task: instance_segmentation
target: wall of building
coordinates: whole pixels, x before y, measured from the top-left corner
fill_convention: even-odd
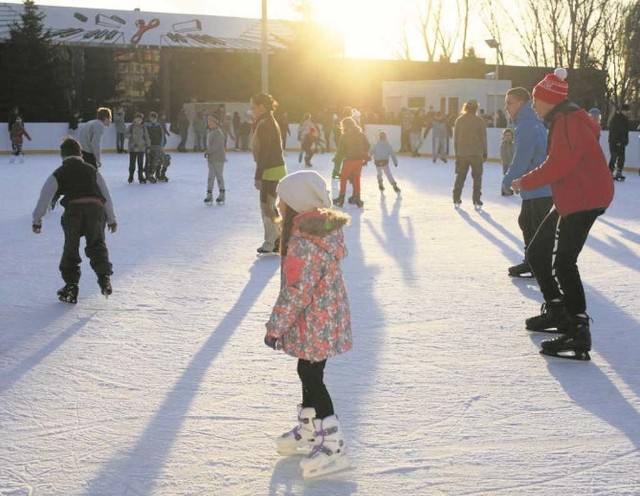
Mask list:
[[[62,140],[68,136],[66,123],[26,123],[25,128],[34,140],[30,141],[25,139],[23,148],[26,154],[33,153],[48,153],[57,154]],[[370,142],[375,142],[377,138],[377,133],[380,129],[386,132],[390,143],[398,150],[400,146],[400,127],[395,125],[368,125],[365,130]],[[626,150],[626,164],[630,167],[640,167],[640,132],[631,132],[629,145]],[[493,161],[499,161],[502,129],[494,128],[488,128],[488,151],[489,159]],[[116,142],[115,129],[112,124],[106,131],[103,137],[103,149],[107,152],[114,152]],[[10,154],[11,146],[8,133],[3,131],[0,135],[0,154],[6,156]],[[300,144],[297,139],[297,124],[291,124],[291,136],[287,140],[287,148],[292,149],[299,148]],[[608,132],[603,130],[600,142],[608,161],[609,156],[608,145]],[[168,139],[166,147],[168,151],[174,151],[179,141],[179,136],[172,134]],[[431,154],[431,134],[424,141],[420,149],[421,154]],[[191,129],[186,148],[191,149],[193,145],[193,134]],[[7,122],[0,123],[0,129],[7,130]],[[332,142],[332,149],[336,148]],[[1,161],[6,162],[7,158]]]

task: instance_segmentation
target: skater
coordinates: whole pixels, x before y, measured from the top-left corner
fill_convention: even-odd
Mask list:
[[[312,128],[316,128],[311,118],[312,117],[309,112],[305,112],[303,115],[302,121],[300,122],[297,133],[297,139],[302,146],[302,144]],[[298,158],[298,163],[301,163],[303,157],[304,151],[301,147]]]
[[[202,114],[204,112],[198,111],[193,121],[193,126],[195,138],[193,152],[206,152],[207,143],[206,145],[207,138],[207,118]]]
[[[434,164],[438,160],[442,160],[443,163],[447,163],[447,156],[446,154],[448,134],[448,125],[443,112],[439,109],[435,114],[430,126],[432,137],[432,160]],[[429,131],[425,130],[425,137],[428,132]]]
[[[151,183],[161,182],[165,182],[162,173],[162,161],[164,156],[163,141],[163,132],[161,124],[158,121],[158,114],[153,111],[149,113],[149,120],[145,125],[149,138],[149,145],[145,159],[145,172],[146,180]]]
[[[303,139],[301,147],[302,152],[304,152],[304,161],[306,167],[312,167],[311,160],[315,153],[322,149],[323,142],[315,126],[311,126],[308,132]]]
[[[286,175],[287,171],[283,154],[281,134],[273,113],[278,104],[270,94],[259,93],[252,96],[250,101],[254,119],[253,126],[252,152],[256,165],[254,180],[255,187],[260,193],[260,208],[264,231],[264,242],[257,250],[258,254],[268,254],[278,251],[277,242],[280,236],[280,227],[277,222],[279,215],[276,205],[276,189],[280,180]]]
[[[502,133],[502,138],[500,150],[501,161],[502,165],[503,175],[507,173],[508,168],[512,161],[514,149],[513,138],[513,131],[509,128],[505,128]],[[508,189],[501,184],[501,196],[509,196],[513,195],[512,189],[511,191],[510,184]]]
[[[77,303],[78,285],[81,276],[79,249],[80,238],[85,236],[85,254],[89,258],[91,267],[98,277],[98,284],[103,295],[108,296],[112,293],[110,278],[112,269],[105,240],[105,224],[113,234],[118,230],[112,202],[108,188],[102,176],[94,166],[82,161],[80,143],[72,138],[66,138],[60,146],[62,161],[62,165],[49,176],[42,187],[39,199],[33,213],[32,231],[39,235],[42,227],[42,219],[56,194],[62,196],[61,204],[65,210],[61,220],[64,236],[64,247],[59,267],[65,286],[58,291],[59,300],[70,303]]]
[[[512,189],[517,193],[522,190],[530,191],[545,185],[551,185],[555,208],[545,217],[527,248],[526,258],[537,280],[544,299],[541,315],[526,319],[526,329],[533,331],[546,331],[553,329],[562,335],[554,339],[543,341],[541,354],[580,360],[590,360],[591,338],[584,291],[577,265],[577,258],[597,217],[603,214],[612,201],[614,192],[613,181],[597,137],[598,128],[585,111],[568,99],[567,69],[559,68],[542,80],[533,90],[533,110],[549,127],[547,156],[539,167],[512,182]]]
[[[366,137],[361,129],[351,117],[346,117],[341,122],[342,134],[334,161],[335,165],[342,164],[342,169],[340,177],[340,188],[338,197],[333,200],[334,204],[339,207],[343,207],[346,190],[347,180],[351,180],[353,185],[353,193],[348,202],[356,205],[360,208],[364,207],[361,198],[361,190],[360,183],[362,167],[370,160],[368,153],[370,145]]]
[[[298,359],[297,372],[302,384],[302,400],[297,409],[298,425],[276,439],[276,450],[283,455],[303,455],[300,465],[305,478],[312,478],[347,468],[349,464],[343,433],[329,393],[324,383],[324,371],[329,358],[346,352],[352,348],[352,340],[349,305],[340,265],[347,252],[344,242],[343,227],[350,221],[348,216],[332,209],[325,180],[314,171],[304,170],[292,173],[281,180],[277,190],[280,199],[279,207],[283,217],[280,248],[282,259],[281,289],[270,318],[266,324],[265,344],[275,350],[280,350]]]
[[[96,119],[89,121],[81,127],[78,133],[78,140],[82,149],[82,158],[85,162],[90,164],[97,168],[101,167],[101,141],[106,128],[111,124],[112,118],[111,110],[107,108],[102,107],[97,110]]]
[[[624,181],[625,177],[622,173],[624,168],[625,160],[625,151],[629,141],[629,105],[623,104],[614,114],[609,122],[609,145],[610,153],[609,168],[616,181]]]
[[[470,168],[473,180],[473,188],[472,201],[476,209],[481,209],[483,203],[481,199],[481,192],[483,169],[483,163],[487,156],[487,135],[485,121],[476,114],[479,103],[475,100],[468,100],[463,107],[463,114],[456,119],[454,127],[454,143],[456,158],[455,171],[456,175],[453,192],[453,202],[457,209],[461,203],[461,193]]]
[[[125,134],[126,139],[128,140],[129,156],[129,171],[128,184],[133,183],[135,169],[137,161],[138,177],[139,183],[144,184],[148,181],[145,179],[143,167],[145,152],[150,146],[150,138],[147,128],[143,122],[143,114],[136,113],[132,124],[130,124]]]
[[[383,172],[396,193],[400,193],[400,189],[397,184],[391,172],[389,165],[390,158],[393,162],[395,167],[399,166],[396,154],[387,139],[387,134],[381,130],[378,133],[378,141],[370,147],[369,154],[373,159],[376,169],[378,185],[380,192],[384,191],[383,178]]]
[[[123,107],[119,106],[113,115],[113,119],[116,135],[116,145],[117,153],[125,153],[124,145],[125,135],[127,129],[125,119],[125,111]]]
[[[282,144],[283,150],[286,150],[287,138],[289,136],[291,136],[291,132],[288,117],[288,112],[282,113],[277,113],[276,120],[280,129],[282,138]]]
[[[12,148],[12,158],[10,159],[10,163],[14,163],[15,158],[19,157],[20,163],[24,162],[23,141],[23,137],[26,137],[31,142],[31,137],[26,131],[21,117],[18,115],[11,125],[10,132],[10,136]]]
[[[68,124],[68,133],[70,137],[76,137],[77,132],[79,125],[82,121],[79,110],[75,110],[69,119]]]
[[[547,134],[543,124],[537,117],[531,106],[530,92],[521,86],[508,90],[505,99],[505,106],[514,124],[514,153],[503,178],[502,186],[503,190],[511,192],[511,184],[513,180],[537,168],[546,158]],[[540,224],[549,212],[553,205],[551,188],[546,185],[533,190],[520,192],[522,200],[518,223],[523,235],[525,254],[527,248]],[[530,267],[525,258],[521,263],[508,268],[508,275],[515,277],[534,277]],[[503,135],[510,130],[504,129]]]
[[[215,116],[211,115],[208,118],[209,133],[207,150],[204,155],[207,160],[208,168],[207,193],[204,203],[210,205],[213,203],[213,189],[216,178],[218,184],[219,194],[216,200],[217,205],[225,203],[225,186],[223,174],[226,160],[226,156],[223,133],[220,128],[220,124]]]
[[[177,150],[182,153],[187,152],[186,145],[188,137],[189,128],[191,124],[189,119],[184,108],[180,108],[178,119],[178,124],[177,126],[180,137],[180,141],[178,145]]]

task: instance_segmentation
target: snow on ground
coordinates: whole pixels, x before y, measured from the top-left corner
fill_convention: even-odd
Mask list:
[[[546,359],[537,353],[542,336],[524,331],[524,319],[539,312],[540,295],[533,281],[509,279],[505,268],[521,260],[521,238],[517,223],[520,198],[499,196],[500,166],[487,164],[484,177],[484,213],[471,209],[471,177],[467,180],[460,212],[452,208],[453,165],[403,157],[394,172],[402,189],[402,199],[388,189],[380,196],[371,165],[363,171],[365,209],[345,208],[353,217],[346,234],[350,254],[343,265],[353,312],[354,350],[329,362],[325,376],[344,427],[354,468],[321,480],[303,481],[297,459],[278,456],[273,438],[293,426],[300,391],[295,360],[262,345],[265,322],[278,292],[278,258],[256,259],[262,235],[250,154],[231,152],[226,169],[227,205],[204,207],[206,164],[199,154],[174,154],[168,184],[126,184],[127,156],[106,155],[103,170],[115,202],[120,231],[106,235],[114,267],[114,294],[107,300],[99,294],[95,276],[85,259],[78,305],[58,303],[55,292],[62,285],[57,268],[62,244],[59,207],[46,217],[41,235],[31,234],[31,214],[43,181],[59,162],[54,156],[28,156],[25,164],[0,163],[0,260],[0,495],[46,495],[306,495],[640,495],[640,311],[638,307],[640,259],[640,177],[630,171],[626,183],[616,183],[616,202],[595,226],[580,259],[592,323],[594,347],[590,363]],[[315,156],[316,170],[329,178],[330,155]],[[299,169],[294,153],[288,153],[290,170]]]

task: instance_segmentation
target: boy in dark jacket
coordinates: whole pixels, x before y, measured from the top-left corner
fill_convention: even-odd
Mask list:
[[[616,181],[624,181],[625,177],[622,173],[624,168],[626,148],[629,142],[629,121],[628,117],[629,111],[629,105],[623,104],[614,114],[609,123],[609,145],[610,153],[609,168]]]
[[[56,194],[63,197],[61,204],[65,209],[61,222],[65,238],[63,252],[59,267],[65,286],[58,291],[59,300],[70,303],[77,303],[78,285],[81,276],[79,249],[80,238],[85,237],[86,244],[85,253],[89,259],[91,266],[97,275],[102,295],[109,296],[112,292],[110,277],[112,270],[104,235],[105,225],[112,233],[117,231],[117,224],[109,191],[105,181],[95,167],[83,161],[81,155],[82,151],[79,142],[72,138],[66,138],[61,146],[62,165],[51,174],[44,183],[39,199],[33,214],[32,231],[37,234],[41,233],[42,219]]]

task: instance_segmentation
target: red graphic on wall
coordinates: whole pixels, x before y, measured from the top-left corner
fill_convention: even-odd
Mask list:
[[[142,37],[146,32],[159,26],[160,22],[158,18],[154,18],[147,24],[143,19],[139,19],[135,21],[135,25],[138,29],[137,33],[131,38],[130,43],[135,46],[139,43]]]

